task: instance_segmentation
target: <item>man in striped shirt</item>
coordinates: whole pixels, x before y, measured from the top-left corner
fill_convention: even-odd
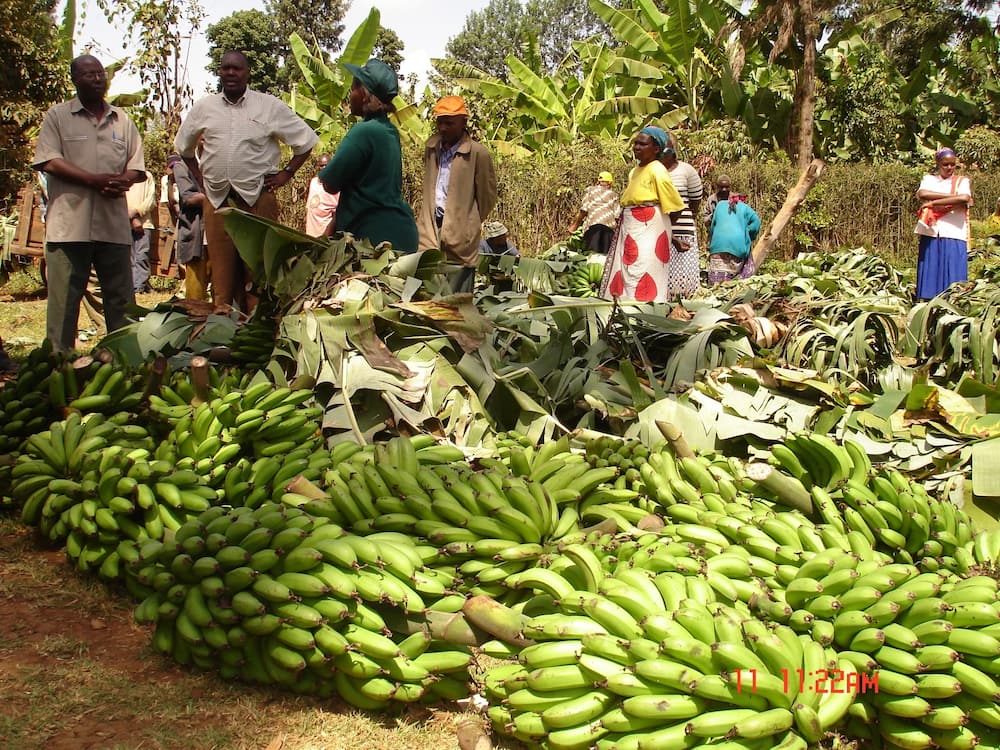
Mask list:
[[[599,173],[597,184],[587,187],[576,219],[569,229],[572,234],[584,223],[583,243],[590,251],[606,254],[611,244],[620,211],[619,198],[613,189],[613,176],[607,171]]]

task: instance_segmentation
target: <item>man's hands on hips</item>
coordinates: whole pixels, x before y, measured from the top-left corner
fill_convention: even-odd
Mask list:
[[[265,175],[263,183],[265,191],[271,192],[287,184],[292,179],[292,174],[286,170],[281,170],[275,173]]]

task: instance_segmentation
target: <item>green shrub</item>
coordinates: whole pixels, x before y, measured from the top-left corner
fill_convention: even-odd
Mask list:
[[[805,250],[829,250],[844,247],[868,247],[900,266],[915,266],[917,241],[913,233],[918,203],[915,194],[925,168],[900,165],[829,164],[795,216],[779,237],[772,253],[775,260],[786,260]],[[628,144],[603,140],[582,140],[544,155],[536,154],[526,158],[495,155],[499,186],[499,202],[491,218],[504,222],[512,238],[525,255],[537,255],[568,236],[567,230],[577,213],[583,190],[595,181],[598,172],[606,170],[614,174],[616,189],[622,191],[633,163]],[[800,176],[798,170],[786,161],[743,160],[732,162],[709,162],[711,169],[705,176],[706,193],[711,190],[713,177],[723,173],[730,175],[735,189],[748,195],[748,203],[759,213],[765,228],[777,213]],[[280,196],[283,205],[281,221],[292,227],[302,227],[306,189],[315,166],[309,162]],[[983,221],[992,211],[1000,192],[1000,168],[990,171],[970,171],[976,203],[971,218]],[[404,145],[403,197],[419,211],[423,185],[422,145]],[[681,157],[692,161],[703,135],[678,132]],[[704,136],[705,144],[718,135]]]
[[[955,149],[964,164],[970,167],[975,166],[981,169],[993,169],[1000,168],[1000,132],[985,126],[977,125],[969,128],[956,140]]]

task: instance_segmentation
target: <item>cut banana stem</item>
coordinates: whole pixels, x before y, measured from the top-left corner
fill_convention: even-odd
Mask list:
[[[747,477],[774,495],[777,502],[787,506],[801,511],[811,516],[814,512],[811,494],[799,481],[792,477],[784,474],[769,464],[762,462],[750,462],[745,469]]]

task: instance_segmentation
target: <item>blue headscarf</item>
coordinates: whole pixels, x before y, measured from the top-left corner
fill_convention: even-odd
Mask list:
[[[950,148],[943,148],[935,153],[935,162],[939,162],[943,158],[950,156],[956,156],[956,152]]]
[[[648,135],[654,139],[659,146],[659,153],[663,152],[670,140],[666,131],[661,128],[654,126],[648,126],[643,128],[640,132]]]

